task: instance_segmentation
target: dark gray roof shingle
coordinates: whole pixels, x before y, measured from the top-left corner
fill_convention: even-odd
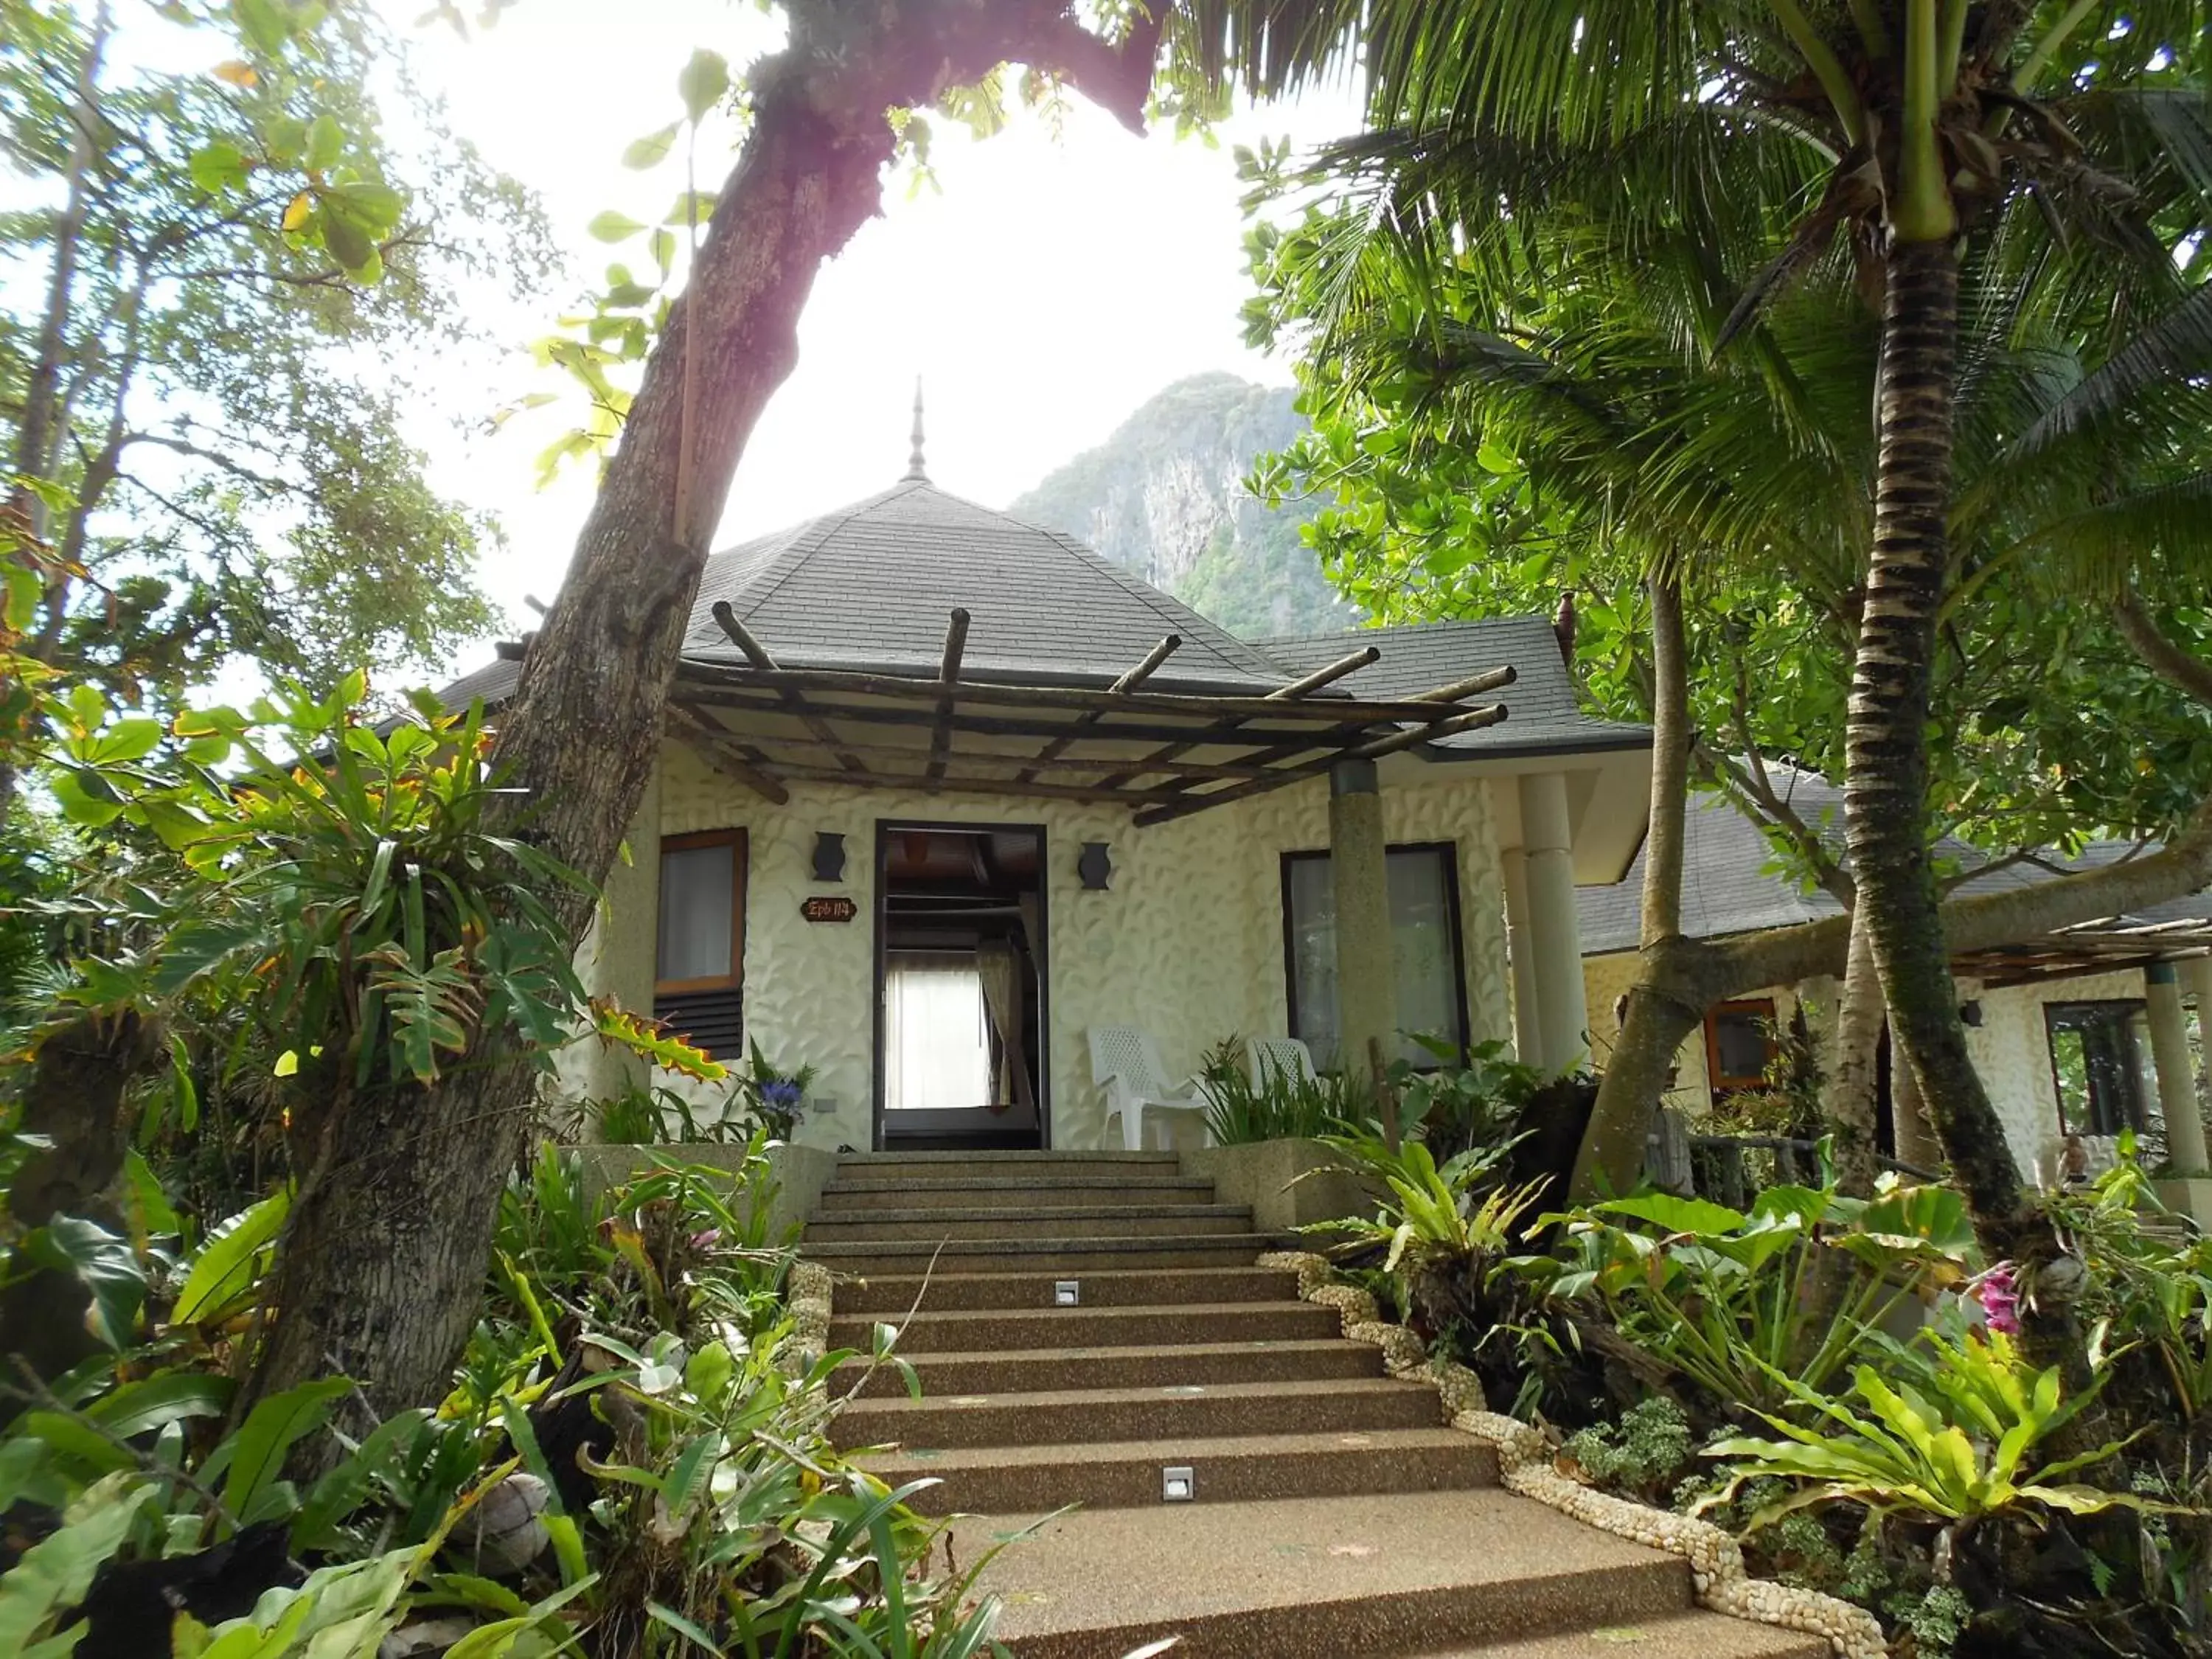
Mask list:
[[[980,678],[1109,681],[1135,665],[1167,633],[1180,635],[1182,645],[1151,679],[1155,688],[1270,689],[1283,678],[1278,665],[1203,617],[1066,536],[981,507],[915,480],[840,511],[714,556],[707,568],[686,641],[690,655],[740,659],[710,613],[714,602],[725,599],[781,665],[933,672],[939,663],[950,610],[963,605],[972,614],[963,671]]]
[[[1108,684],[1138,663],[1170,632],[1182,643],[1146,684],[1153,690],[1266,691],[1370,643],[1384,654],[1323,695],[1382,697],[1419,693],[1510,662],[1521,678],[1500,696],[1510,711],[1504,726],[1443,739],[1438,746],[1500,755],[1642,747],[1650,740],[1645,727],[1584,720],[1549,623],[1538,617],[1444,622],[1247,643],[1071,538],[909,479],[868,499],[711,556],[686,630],[687,657],[736,663],[743,658],[712,617],[714,605],[725,601],[781,666],[933,675],[939,667],[949,613],[957,605],[971,611],[963,675],[1029,683]],[[513,690],[518,665],[501,660],[463,678],[442,693],[450,703],[479,696],[495,702]]]
[[[1649,728],[1583,716],[1575,681],[1562,658],[1552,624],[1540,616],[1451,620],[1364,629],[1310,637],[1277,637],[1252,642],[1296,675],[1310,672],[1369,644],[1380,648],[1381,659],[1336,684],[1352,695],[1386,697],[1413,696],[1503,665],[1513,665],[1518,678],[1492,697],[1508,708],[1508,720],[1498,726],[1442,738],[1437,747],[1477,750],[1491,756],[1649,746]]]

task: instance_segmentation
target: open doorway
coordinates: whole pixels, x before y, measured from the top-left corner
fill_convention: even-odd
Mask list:
[[[1042,1148],[1048,1141],[1044,835],[1042,826],[883,823],[878,829],[875,1111],[877,1146],[886,1150]]]

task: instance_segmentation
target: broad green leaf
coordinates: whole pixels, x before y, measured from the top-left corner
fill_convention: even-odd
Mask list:
[[[586,228],[589,234],[600,241],[611,244],[625,240],[644,230],[646,225],[616,210],[607,210],[594,216]]]
[[[283,1465],[295,1443],[324,1425],[336,1401],[351,1392],[355,1384],[347,1377],[318,1379],[264,1399],[256,1405],[231,1440],[223,1493],[224,1504],[233,1515],[244,1518],[256,1508],[262,1495],[280,1480]]]
[[[670,152],[679,131],[679,124],[672,123],[667,126],[632,142],[623,152],[622,162],[624,167],[640,170],[652,167],[665,158]]]
[[[43,1267],[76,1276],[91,1297],[85,1318],[88,1329],[106,1346],[118,1351],[130,1345],[147,1289],[143,1270],[127,1241],[82,1217],[58,1216],[25,1237],[17,1248],[22,1257]]]
[[[204,1371],[175,1371],[125,1383],[91,1404],[83,1413],[88,1419],[118,1437],[128,1439],[173,1422],[198,1418],[220,1417],[228,1408],[236,1384],[231,1378]]]
[[[1734,1232],[1744,1225],[1747,1218],[1741,1212],[1702,1200],[1680,1198],[1663,1194],[1649,1194],[1599,1203],[1591,1207],[1598,1212],[1620,1215],[1650,1223],[1671,1232],[1698,1235]]]
[[[140,1510],[156,1493],[152,1485],[133,1486],[133,1476],[120,1474],[106,1479],[70,1509],[75,1520],[28,1548],[0,1581],[0,1654],[22,1654],[29,1648],[31,1638],[56,1615],[81,1603],[96,1572],[121,1547]]]
[[[216,1225],[192,1260],[168,1319],[172,1325],[191,1325],[226,1316],[242,1298],[250,1295],[265,1267],[267,1256],[286,1218],[290,1200],[289,1190],[281,1190]]]
[[[696,49],[679,75],[678,89],[690,119],[696,124],[726,95],[731,85],[727,61],[721,54],[705,48]]]
[[[233,143],[219,140],[201,147],[191,155],[186,168],[194,183],[208,195],[217,195],[244,185],[248,173],[245,155]]]

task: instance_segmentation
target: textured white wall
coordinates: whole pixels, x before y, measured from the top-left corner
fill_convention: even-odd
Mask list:
[[[1085,1032],[1091,1024],[1134,1024],[1152,1031],[1176,1076],[1194,1070],[1205,1047],[1229,1033],[1282,1032],[1287,1023],[1281,927],[1279,854],[1327,846],[1327,787],[1321,779],[1164,825],[1136,830],[1123,808],[1019,799],[857,789],[833,784],[794,786],[789,805],[774,807],[710,769],[686,746],[669,744],[660,771],[662,835],[743,826],[749,835],[745,990],[747,1030],[778,1067],[817,1066],[814,1097],[837,1102],[835,1114],[810,1114],[799,1138],[823,1146],[870,1144],[872,1085],[873,848],[878,820],[1042,824],[1046,833],[1053,1145],[1083,1149],[1103,1142],[1104,1101],[1091,1082]],[[1510,1033],[1498,859],[1487,788],[1480,780],[1439,771],[1438,781],[1385,788],[1386,825],[1392,842],[1451,842],[1456,848],[1470,1025],[1477,1040]],[[846,836],[847,880],[832,889],[810,880],[812,841],[823,830]],[[1109,892],[1084,892],[1074,868],[1080,843],[1096,839],[1110,845],[1114,870]],[[850,924],[807,924],[799,912],[805,896],[830,890],[853,897],[860,915]]]

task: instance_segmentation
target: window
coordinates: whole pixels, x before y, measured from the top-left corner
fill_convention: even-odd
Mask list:
[[[1463,1048],[1468,1038],[1455,849],[1444,843],[1388,848],[1386,863],[1400,1030]],[[1319,1066],[1340,1065],[1334,897],[1329,855],[1324,852],[1284,854],[1283,884],[1290,1034],[1306,1042]],[[1436,1066],[1436,1057],[1407,1036],[1400,1039],[1396,1055],[1424,1068]]]
[[[1771,1035],[1777,1012],[1771,999],[1751,999],[1721,1003],[1708,1012],[1705,1025],[1709,1087],[1717,1093],[1765,1087],[1767,1069],[1775,1054]]]
[[[991,1104],[994,1092],[982,983],[975,957],[955,953],[902,952],[887,957],[885,969],[885,1104],[888,1110],[976,1108]]]
[[[744,831],[733,830],[663,837],[660,854],[654,1014],[671,1029],[718,1060],[741,1058],[743,1051],[742,990],[746,847]]]
[[[2145,1005],[2140,1000],[2046,1004],[2045,1013],[2062,1130],[2066,1134],[2112,1136],[2126,1130],[2143,1131],[2148,1126],[2146,1103],[2156,1097],[2145,1075],[2149,1048]]]

